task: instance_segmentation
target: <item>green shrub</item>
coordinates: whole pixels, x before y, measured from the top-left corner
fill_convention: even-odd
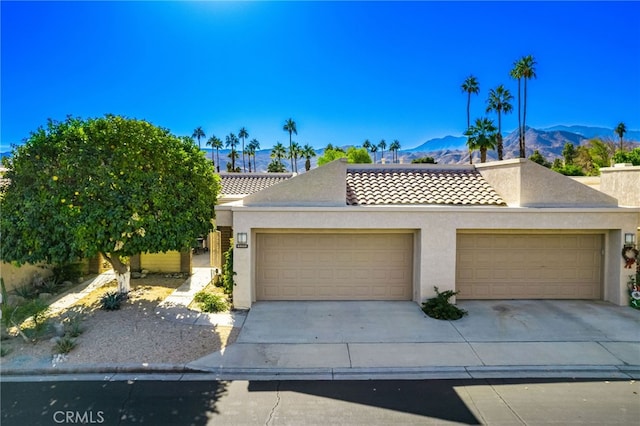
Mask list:
[[[64,336],[58,340],[53,349],[54,353],[62,354],[66,354],[76,347],[76,341],[72,337]]]
[[[59,283],[66,281],[70,281],[75,282],[83,275],[83,264],[79,262],[74,263],[60,264],[54,266],[52,270],[54,279]]]
[[[231,248],[224,254],[225,262],[223,266],[223,277],[222,281],[225,294],[232,296],[235,283],[233,278],[236,274],[233,269],[233,239],[231,242]]]
[[[84,332],[84,328],[82,325],[82,321],[83,319],[81,315],[74,315],[68,319],[65,329],[66,334],[73,338],[77,337]]]
[[[220,312],[228,310],[228,305],[223,295],[210,293],[203,291],[199,291],[194,297],[194,301],[197,302],[203,312]]]
[[[101,309],[111,311],[120,309],[122,301],[126,299],[126,295],[122,293],[116,291],[112,291],[104,294],[100,299]]]
[[[11,352],[12,348],[9,347],[5,345],[6,346],[0,346],[0,357],[3,357],[7,355]]]
[[[437,287],[434,287],[436,293],[436,297],[429,299],[422,304],[422,310],[430,317],[443,320],[456,320],[461,318],[468,313],[467,312],[450,303],[449,299],[459,293],[451,290],[448,290],[440,293]]]
[[[35,288],[31,283],[27,283],[17,287],[14,289],[14,293],[19,296],[24,298],[25,299],[32,299],[36,297],[37,297],[37,292]]]

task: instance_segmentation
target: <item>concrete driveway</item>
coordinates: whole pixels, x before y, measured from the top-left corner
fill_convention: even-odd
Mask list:
[[[395,369],[446,369],[465,373],[454,377],[482,377],[487,368],[504,368],[522,371],[538,368],[547,371],[570,368],[603,369],[614,376],[622,371],[624,377],[640,375],[640,311],[596,301],[503,300],[499,301],[461,301],[458,305],[470,313],[459,321],[441,321],[426,317],[415,302],[260,302],[253,304],[236,343],[228,347],[224,352],[213,354],[191,363],[190,367],[211,371],[222,368],[269,369],[280,372],[291,369],[328,369],[332,378],[337,372],[345,374],[361,372],[378,373]]]

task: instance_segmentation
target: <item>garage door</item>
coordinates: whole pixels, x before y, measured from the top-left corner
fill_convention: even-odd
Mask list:
[[[315,234],[299,233],[257,233],[256,238],[256,296],[257,300],[412,300],[412,282],[413,234],[385,233],[319,233]]]
[[[601,299],[602,234],[579,235],[572,234],[457,234],[457,247],[456,287],[460,292],[458,299]]]

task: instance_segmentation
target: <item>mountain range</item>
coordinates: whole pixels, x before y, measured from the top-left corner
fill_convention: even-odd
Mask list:
[[[566,126],[560,125],[542,129],[536,129],[528,127],[526,131],[526,156],[529,157],[536,149],[549,161],[562,157],[562,150],[567,141],[577,146],[587,143],[589,139],[598,137],[606,141],[618,143],[618,138],[612,129],[606,128],[583,126]],[[427,156],[433,157],[438,164],[462,164],[469,163],[469,153],[466,146],[466,137],[447,136],[431,139],[413,148],[401,149],[398,153],[399,162],[410,163],[413,159]],[[518,135],[516,130],[508,134],[503,135],[504,159],[519,157]],[[271,161],[269,148],[256,152],[256,161],[257,171],[266,171],[268,165]],[[628,130],[624,137],[625,143],[630,143],[634,146],[640,146],[640,131],[634,130]],[[226,170],[229,149],[219,150],[222,171]],[[497,153],[490,150],[487,154],[487,161],[497,160]],[[305,159],[301,159],[298,163],[298,169],[303,172]],[[385,149],[385,162],[391,161],[391,153]],[[211,148],[203,148],[207,157],[211,159]],[[479,162],[479,152],[474,152],[473,162]],[[311,167],[315,169],[317,157],[312,157]],[[377,163],[380,163],[381,153],[379,150],[376,154]],[[317,149],[317,156],[322,155],[325,149]],[[10,152],[0,153],[0,157],[10,156]],[[242,167],[242,155],[236,165]],[[289,161],[283,161],[286,167],[290,170]]]

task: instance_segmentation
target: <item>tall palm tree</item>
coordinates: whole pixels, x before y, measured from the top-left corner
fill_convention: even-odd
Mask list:
[[[536,76],[534,67],[536,63],[532,55],[527,55],[514,62],[514,67],[510,72],[510,76],[518,81],[518,118],[520,159],[526,157],[526,142],[525,138],[526,120],[527,80],[537,77]],[[523,111],[521,119],[521,82],[524,78],[524,99],[522,109]]]
[[[251,159],[254,154],[255,156],[255,150],[251,142],[249,142],[245,148],[248,159],[248,166],[249,164],[248,170],[250,174],[252,171],[252,163]]]
[[[245,140],[249,135],[245,127],[242,127],[239,132],[238,137],[242,139],[242,154],[243,168],[243,172],[246,172],[245,157]]]
[[[469,75],[465,80],[461,86],[462,91],[466,93],[468,97],[467,102],[467,130],[470,126],[470,106],[471,94],[478,94],[480,89],[479,88],[479,84],[477,79],[474,75]],[[472,163],[472,152],[470,148],[470,163]]]
[[[206,136],[201,126],[200,126],[195,129],[192,135],[192,137],[197,139],[199,147],[200,150],[201,148],[200,140]]]
[[[260,145],[258,140],[254,138],[249,143],[250,148],[251,146],[251,150],[254,160],[254,172],[257,172],[256,159],[256,152],[260,149]],[[251,161],[249,157],[249,162]]]
[[[501,113],[507,114],[511,112],[513,108],[510,102],[512,101],[513,97],[508,89],[505,89],[504,85],[500,84],[496,89],[491,89],[488,98],[486,112],[496,111],[498,118],[497,149],[498,153],[498,160],[503,160],[503,143],[501,127]]]
[[[623,137],[627,130],[626,126],[624,122],[620,122],[617,126],[614,131],[617,134],[620,139],[620,149],[621,153],[624,149],[623,144]]]
[[[235,134],[231,133],[230,134],[226,136],[225,145],[227,147],[231,148],[231,153],[230,151],[229,158],[230,156],[232,162],[231,165],[231,171],[234,172],[236,171],[235,164],[235,160],[239,157],[236,151],[236,147],[239,142],[239,140]]]
[[[378,147],[376,145],[372,145],[370,149],[371,153],[373,153],[373,164],[377,163],[376,162],[376,154]]]
[[[287,154],[289,159],[291,160],[293,166],[292,170],[293,172],[297,173],[298,170],[297,165],[298,156],[299,156],[301,150],[299,144],[294,141],[290,143],[290,148]]]
[[[526,123],[527,101],[527,81],[533,78],[536,78],[536,74],[535,69],[536,61],[532,55],[527,55],[521,59],[521,67],[522,77],[524,80],[524,86],[523,91],[524,95],[523,104],[523,113],[522,124],[523,128],[522,133],[522,147],[521,158],[525,158],[526,146]]]
[[[281,160],[286,156],[286,149],[282,143],[278,142],[272,147],[272,149],[270,155],[270,157],[276,159],[277,162],[281,164]]]
[[[362,146],[369,152],[372,145],[370,141],[367,138],[363,143],[363,145]]]
[[[306,144],[302,147],[301,154],[306,160],[305,163],[305,171],[309,171],[311,167],[311,158],[316,156],[316,152],[314,148],[308,144]]]
[[[290,141],[289,146],[290,152],[293,151],[292,146],[292,134],[296,134],[297,136],[297,129],[295,121],[291,118],[287,119],[283,127],[283,130],[288,132]],[[293,162],[292,164],[292,172],[294,172],[293,168],[294,168]]]
[[[392,152],[392,161],[393,163],[397,163],[398,162],[398,158],[397,154],[399,149],[400,149],[400,143],[398,140],[394,140],[390,145],[389,148]]]
[[[218,152],[219,148],[222,148],[222,141],[214,135],[213,135],[207,140],[206,145],[212,147],[211,155],[212,161],[216,166],[217,167],[217,171],[219,174],[219,156]],[[214,161],[214,156],[213,149],[217,150],[216,151],[217,161],[218,162]]]
[[[383,162],[384,158],[384,151],[387,146],[386,142],[383,138],[377,145],[379,149],[380,147],[381,153],[381,162]]]
[[[465,133],[468,138],[468,144],[470,151],[475,150],[480,150],[481,158],[481,163],[485,163],[486,159],[487,149],[495,149],[496,139],[496,130],[497,130],[492,121],[486,118],[478,118],[475,122]]]

